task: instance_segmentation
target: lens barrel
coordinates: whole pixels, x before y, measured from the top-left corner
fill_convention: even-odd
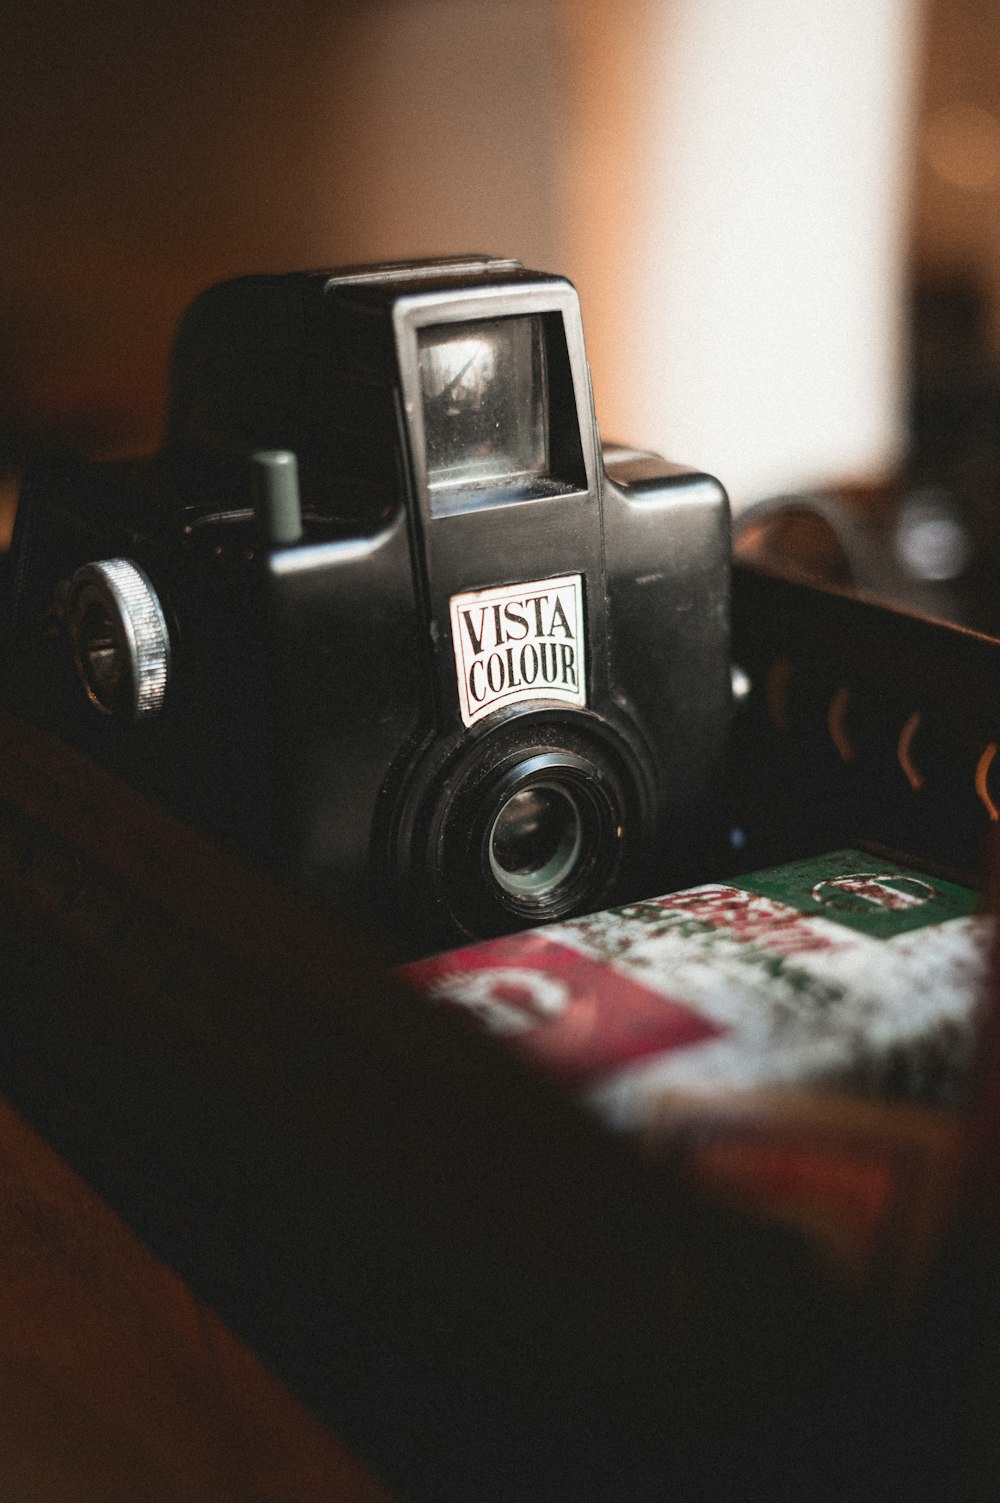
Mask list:
[[[622,817],[593,764],[569,753],[543,752],[515,762],[485,791],[484,816],[480,821],[478,879],[486,897],[502,910],[527,920],[554,919],[576,909],[616,861]]]
[[[465,744],[462,756],[450,765],[424,805],[426,816],[409,827],[410,851],[425,853],[422,868],[410,868],[437,910],[457,931],[477,938],[503,933],[526,923],[548,922],[605,906],[615,898],[625,850],[642,824],[636,778],[625,765],[618,743],[581,717],[521,717]]]

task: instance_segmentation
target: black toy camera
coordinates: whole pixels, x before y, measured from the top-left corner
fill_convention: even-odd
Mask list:
[[[168,438],[156,459],[132,463],[55,462],[28,475],[17,519],[10,572],[8,687],[14,704],[127,777],[260,856],[374,904],[429,943],[489,934],[589,910],[681,880],[713,859],[730,704],[728,504],[718,482],[643,453],[600,448],[576,292],[566,280],[479,257],[342,271],[244,277],[207,290],[185,315],[175,347]]]

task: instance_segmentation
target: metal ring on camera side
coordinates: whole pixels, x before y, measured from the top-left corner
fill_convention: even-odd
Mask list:
[[[170,640],[163,612],[155,592],[145,573],[130,560],[118,558],[88,563],[77,570],[70,581],[66,604],[66,621],[77,671],[89,701],[104,715],[122,715],[134,721],[148,718],[160,712],[165,697],[170,665]]]

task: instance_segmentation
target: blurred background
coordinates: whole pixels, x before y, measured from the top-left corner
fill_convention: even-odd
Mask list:
[[[0,275],[0,462],[7,527],[19,469],[45,446],[67,443],[104,456],[153,450],[163,429],[169,344],[180,311],[201,286],[231,274],[470,250],[496,251],[573,277],[582,297],[601,431],[718,473],[739,505],[773,494],[846,486],[858,494],[892,488],[898,504],[915,505],[939,580],[959,577],[970,548],[989,553],[1000,483],[1000,9],[993,0],[846,0],[810,7],[791,0],[447,0],[288,0],[279,7],[245,1],[7,0],[0,22],[4,252]]]

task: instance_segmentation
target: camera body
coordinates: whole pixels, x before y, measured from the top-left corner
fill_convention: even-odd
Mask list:
[[[160,455],[138,463],[59,461],[32,471],[24,485],[11,556],[7,680],[11,703],[123,774],[257,855],[376,905],[432,943],[565,917],[685,879],[717,858],[722,821],[721,781],[730,710],[728,505],[717,481],[634,451],[600,447],[577,297],[568,281],[487,257],[238,279],[203,292],[184,317],[175,346],[168,432]]]

